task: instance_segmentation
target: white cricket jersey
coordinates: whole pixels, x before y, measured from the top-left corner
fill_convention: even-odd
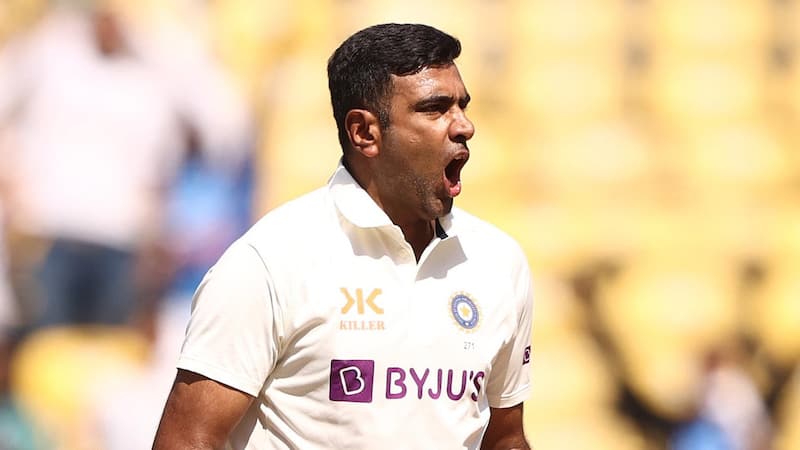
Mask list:
[[[290,202],[266,215],[226,251],[198,288],[178,367],[203,375],[256,397],[254,402],[229,439],[233,449],[477,449],[489,419],[490,407],[511,407],[528,398],[532,301],[529,269],[521,248],[503,232],[458,209],[439,221],[436,235],[418,262],[401,232],[341,164],[327,186]]]

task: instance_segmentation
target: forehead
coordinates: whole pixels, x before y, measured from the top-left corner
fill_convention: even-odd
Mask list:
[[[431,96],[444,95],[459,98],[466,96],[466,89],[456,65],[452,63],[446,66],[436,67],[428,67],[414,74],[402,76],[392,75],[393,90],[392,95],[394,101],[414,101]]]

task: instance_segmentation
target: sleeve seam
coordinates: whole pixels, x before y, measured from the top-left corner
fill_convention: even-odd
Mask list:
[[[497,397],[489,397],[489,403],[490,407],[499,408],[513,406],[527,399],[529,392],[529,383],[521,387],[516,391],[506,395],[501,395]]]
[[[256,398],[261,390],[261,386],[251,381],[236,375],[225,369],[217,365],[200,360],[189,355],[180,355],[177,366],[178,368],[194,372],[238,390],[242,391]]]

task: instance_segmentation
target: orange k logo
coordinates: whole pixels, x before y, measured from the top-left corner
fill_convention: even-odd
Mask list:
[[[345,287],[340,289],[346,298],[346,302],[344,306],[341,310],[342,314],[346,314],[356,304],[358,314],[364,314],[365,310],[365,304],[373,311],[378,314],[383,314],[384,310],[378,306],[375,302],[376,297],[382,293],[382,290],[378,288],[372,290],[367,298],[364,300],[362,288],[357,288],[355,292],[355,299]]]

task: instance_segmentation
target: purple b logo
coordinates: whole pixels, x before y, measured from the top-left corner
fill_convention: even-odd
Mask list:
[[[531,350],[531,346],[527,346],[524,350],[523,359],[522,365],[527,364],[530,362]]]
[[[374,365],[374,360],[331,360],[331,365],[329,389],[329,397],[331,401],[337,401],[368,403],[372,402]]]

